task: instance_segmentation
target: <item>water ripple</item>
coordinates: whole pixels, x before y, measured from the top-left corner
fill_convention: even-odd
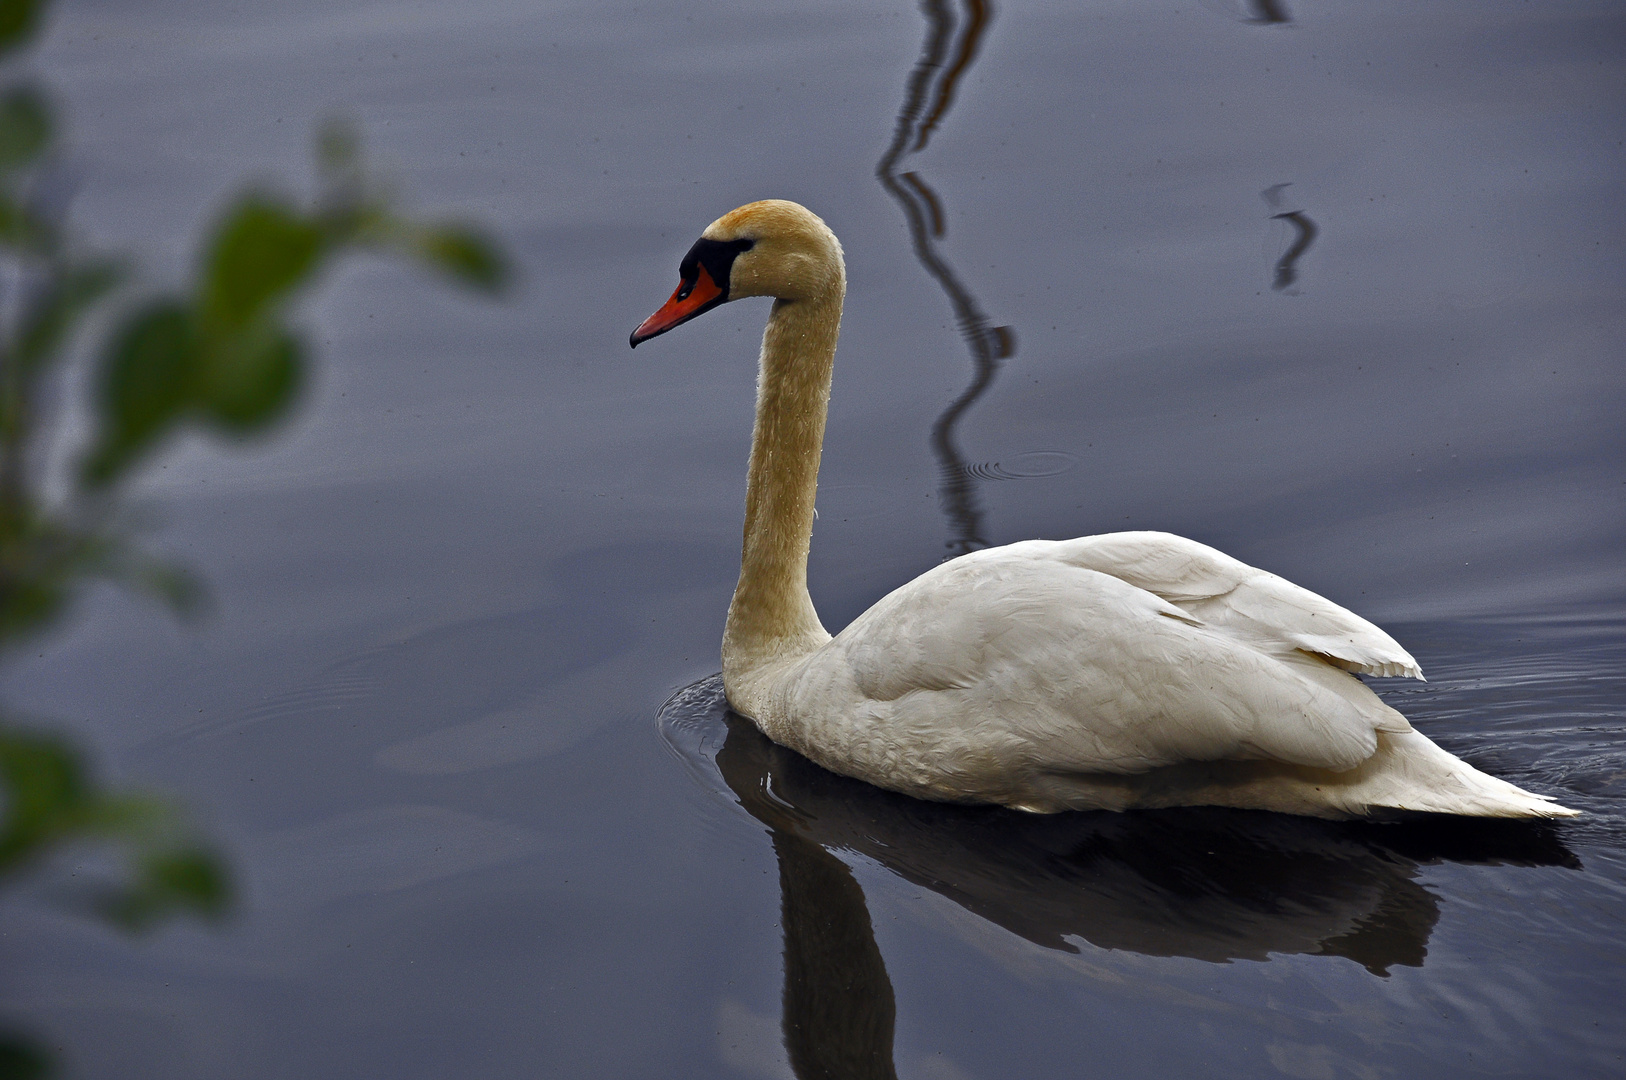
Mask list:
[[[992,462],[971,463],[964,466],[964,472],[981,479],[998,480],[1014,480],[1047,478],[1068,472],[1078,465],[1080,459],[1066,451],[1052,450],[1028,452]]]

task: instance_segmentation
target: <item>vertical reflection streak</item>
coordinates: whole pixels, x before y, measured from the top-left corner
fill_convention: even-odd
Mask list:
[[[784,944],[783,1038],[788,1059],[798,1080],[897,1080],[892,1054],[896,1011],[894,992],[875,938],[863,891],[846,865],[815,842],[774,827],[771,837],[779,868]]]
[[[953,535],[947,543],[950,558],[988,545],[976,489],[977,479],[968,471],[954,433],[962,415],[990,388],[1002,361],[1014,353],[1014,335],[1009,327],[991,327],[978,302],[934,244],[946,232],[946,216],[938,196],[916,172],[897,173],[902,159],[926,147],[933,131],[952,106],[958,84],[974,61],[993,12],[986,0],[962,0],[965,14],[958,19],[946,0],[922,0],[921,9],[928,23],[921,54],[909,78],[892,141],[876,166],[877,179],[903,210],[915,257],[947,295],[974,365],[971,383],[935,420],[929,438],[939,465],[939,495]],[[951,64],[944,61],[957,39]]]

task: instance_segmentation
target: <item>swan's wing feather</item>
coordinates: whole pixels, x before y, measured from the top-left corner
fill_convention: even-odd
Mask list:
[[[1066,563],[1021,544],[946,563],[890,594],[819,651],[787,688],[786,713],[824,717],[817,756],[845,762],[870,761],[878,775],[952,778],[956,792],[977,791],[978,778],[1018,775],[1023,769],[1130,774],[1184,761],[1264,758],[1337,770],[1350,769],[1373,755],[1378,728],[1404,722],[1361,683],[1302,654],[1280,659],[1205,625],[1173,604],[1114,576]]]
[[[1104,572],[1152,593],[1211,625],[1258,644],[1300,650],[1320,657],[1345,670],[1381,676],[1423,677],[1416,660],[1382,629],[1317,594],[1195,541],[1161,532],[1123,532],[1055,542],[1032,542],[1067,564]]]

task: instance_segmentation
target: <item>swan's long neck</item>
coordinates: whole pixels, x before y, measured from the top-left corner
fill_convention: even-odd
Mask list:
[[[803,654],[829,641],[808,594],[806,576],[817,482],[842,304],[842,289],[839,279],[829,291],[809,299],[775,300],[765,333],[761,356],[754,434],[749,466],[741,573],[728,614],[723,645],[724,681],[736,681],[764,663]]]

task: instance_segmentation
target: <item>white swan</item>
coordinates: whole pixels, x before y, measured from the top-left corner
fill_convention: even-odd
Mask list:
[[[845,285],[842,247],[820,218],[795,203],[773,200],[741,206],[710,225],[680,265],[681,284],[670,300],[631,335],[634,346],[727,301],[750,296],[775,297],[763,340],[740,577],[728,614],[722,653],[727,700],[772,739],[837,772],[924,799],[989,802],[1034,812],[1223,804],[1339,819],[1392,809],[1503,817],[1558,817],[1576,812],[1479,771],[1434,745],[1350,672],[1422,678],[1415,660],[1383,631],[1318,595],[1187,539],[1156,532],[1117,533],[1065,541],[1029,541],[971,553],[940,565],[892,592],[832,639],[816,615],[805,584],[817,477]]]

